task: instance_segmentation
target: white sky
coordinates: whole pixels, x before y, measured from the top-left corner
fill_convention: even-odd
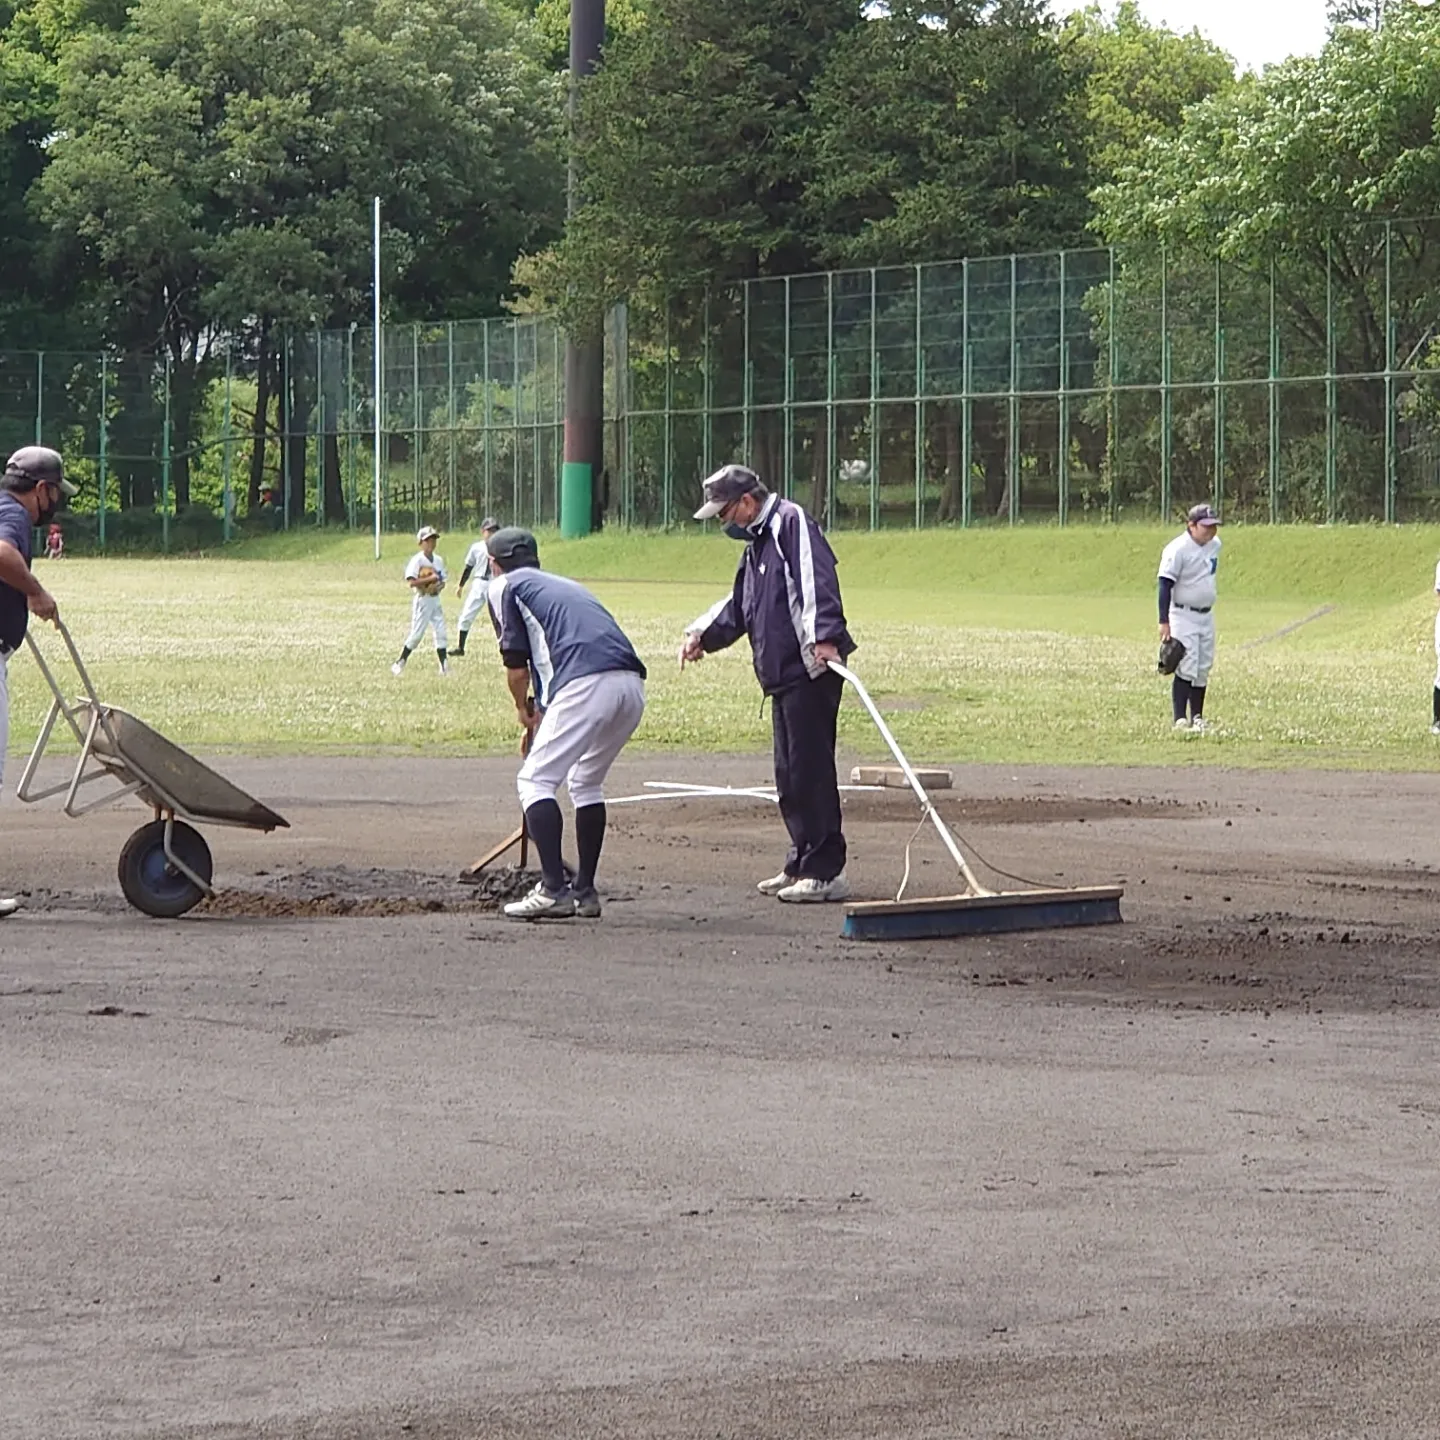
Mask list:
[[[1231,55],[1245,68],[1259,69],[1293,54],[1317,53],[1325,39],[1326,6],[1323,0],[1139,0],[1140,9],[1150,22],[1184,33],[1196,28]],[[1089,0],[1052,0],[1052,9],[1059,15],[1082,7]],[[1106,0],[1107,11],[1114,7]]]

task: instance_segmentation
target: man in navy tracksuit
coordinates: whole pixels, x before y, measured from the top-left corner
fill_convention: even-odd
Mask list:
[[[751,469],[728,464],[704,482],[704,502],[695,519],[720,518],[729,536],[747,544],[731,594],[688,627],[680,658],[683,665],[749,636],[756,676],[772,707],[775,782],[791,844],[782,872],[758,884],[759,891],[788,902],[839,901],[851,894],[844,872],[846,852],[835,762],[837,716],[844,681],[827,667],[830,660],[842,661],[857,648],[846,627],[833,553],[818,525],[800,506],[769,492]]]

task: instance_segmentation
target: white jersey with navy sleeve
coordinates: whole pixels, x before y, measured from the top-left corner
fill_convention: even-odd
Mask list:
[[[1158,573],[1159,578],[1173,581],[1172,603],[1194,609],[1207,609],[1215,605],[1217,597],[1216,575],[1222,542],[1217,535],[1204,545],[1198,545],[1187,530],[1167,544],[1162,552]]]

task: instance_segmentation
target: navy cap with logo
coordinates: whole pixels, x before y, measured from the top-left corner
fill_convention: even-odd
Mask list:
[[[1210,525],[1218,526],[1222,523],[1218,515],[1209,503],[1201,503],[1192,507],[1187,513],[1187,524]]]
[[[486,540],[487,551],[494,558],[503,562],[529,561],[538,565],[538,546],[535,536],[526,529],[511,526],[499,529]]]
[[[735,463],[720,468],[704,482],[703,491],[704,504],[696,511],[693,518],[697,520],[706,520],[714,517],[737,500],[746,495],[764,496],[768,492],[756,473],[747,467]]]

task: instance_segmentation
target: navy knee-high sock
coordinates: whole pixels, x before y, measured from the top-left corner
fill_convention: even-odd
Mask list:
[[[1206,692],[1207,687],[1191,685],[1190,689],[1191,719],[1202,719]]]
[[[553,893],[563,892],[566,887],[562,854],[563,817],[557,800],[550,798],[537,801],[526,809],[525,816],[528,833],[534,844],[541,865],[543,881],[547,890]]]
[[[1172,686],[1172,700],[1173,718],[1177,721],[1185,719],[1192,691],[1192,687],[1188,681],[1177,674],[1173,677]]]
[[[578,864],[574,885],[576,892],[584,892],[594,888],[596,872],[603,844],[606,826],[606,807],[602,802],[575,809],[575,824]]]
[[[1432,709],[1433,723],[1440,724],[1440,685],[1434,687]]]

